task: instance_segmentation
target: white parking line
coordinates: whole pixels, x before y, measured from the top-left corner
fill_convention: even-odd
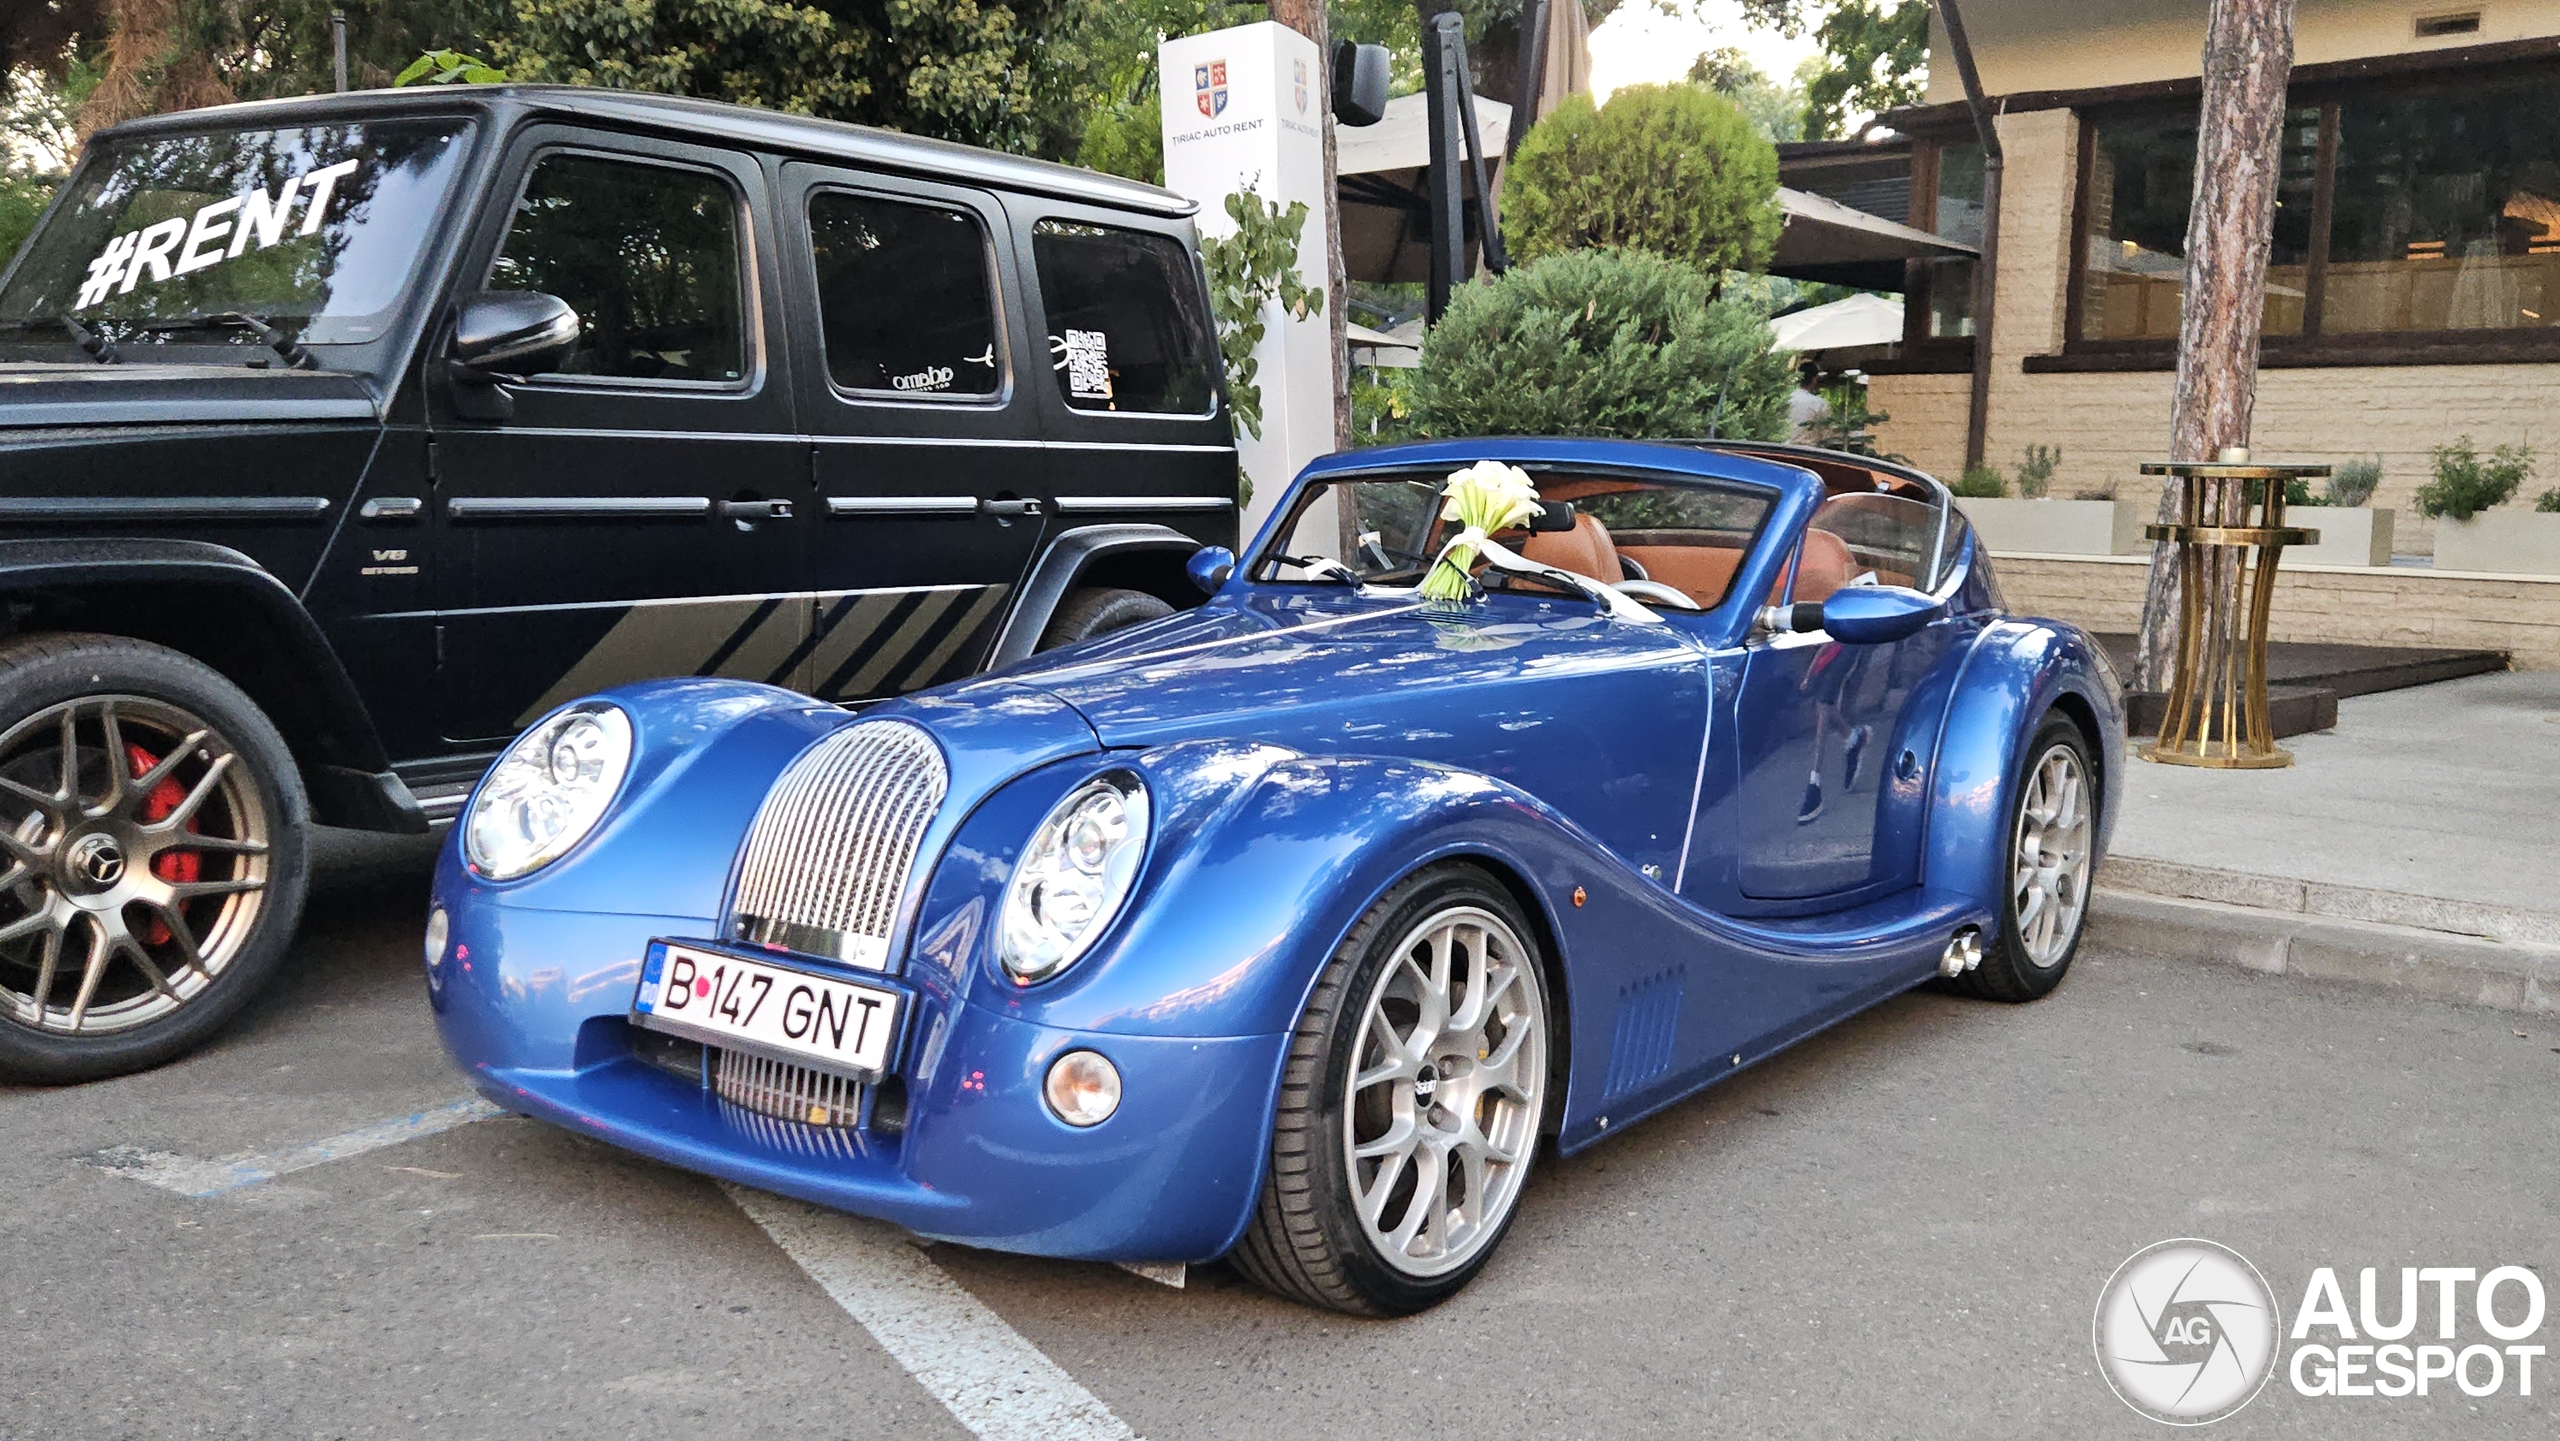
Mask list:
[[[726,1190],[749,1217],[963,1424],[984,1441],[1135,1441],[1131,1428],[997,1315],[949,1277],[894,1227],[723,1183]]]
[[[212,1160],[201,1160],[163,1151],[150,1151],[131,1146],[112,1147],[85,1159],[94,1166],[190,1197],[215,1196],[307,1168],[431,1135],[505,1113],[498,1106],[471,1096],[275,1153],[245,1153]]]

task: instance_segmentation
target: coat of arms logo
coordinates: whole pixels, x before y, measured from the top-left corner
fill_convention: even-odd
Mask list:
[[[1301,58],[1292,61],[1293,67],[1294,95],[1296,110],[1302,116],[1307,112],[1309,101],[1309,79],[1307,62]]]
[[[1214,118],[1224,112],[1229,100],[1227,64],[1221,59],[1195,65],[1196,104],[1203,117]]]

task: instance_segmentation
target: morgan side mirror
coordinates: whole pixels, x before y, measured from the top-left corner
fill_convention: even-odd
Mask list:
[[[1389,93],[1390,54],[1385,46],[1344,42],[1336,44],[1333,55],[1332,87],[1334,116],[1341,125],[1358,128],[1375,125],[1383,120]]]
[[[1205,594],[1215,594],[1231,576],[1236,562],[1235,554],[1223,546],[1206,546],[1195,552],[1186,565],[1187,577]]]
[[[539,292],[483,292],[464,297],[459,305],[449,358],[463,378],[486,381],[500,375],[530,375],[557,368],[575,345],[582,331],[578,315],[564,300]]]
[[[1881,644],[1906,638],[1925,628],[1942,610],[1941,602],[1923,592],[1900,586],[1856,586],[1839,589],[1819,605],[1819,626],[1835,640],[1847,644]],[[1813,607],[1798,606],[1793,609],[1799,612]]]

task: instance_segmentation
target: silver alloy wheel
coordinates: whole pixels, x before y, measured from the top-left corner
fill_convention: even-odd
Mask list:
[[[1454,906],[1427,917],[1400,942],[1364,1004],[1344,1113],[1343,1138],[1354,1211],[1378,1256],[1396,1270],[1416,1278],[1441,1275],[1469,1264],[1498,1233],[1518,1198],[1536,1143],[1547,1079],[1547,1045],[1541,980],[1526,946],[1503,918],[1477,906]]]
[[[2012,852],[2012,889],[2018,935],[2031,963],[2046,970],[2063,962],[2079,929],[2087,899],[2091,846],[2091,820],[2086,769],[2079,755],[2069,745],[2055,744],[2046,750],[2031,771],[2016,823]]]
[[[168,1016],[210,987],[250,942],[264,906],[271,832],[268,811],[229,742],[197,716],[164,701],[123,695],[82,698],[47,708],[0,735],[0,1018],[50,1035],[91,1036],[131,1030]]]

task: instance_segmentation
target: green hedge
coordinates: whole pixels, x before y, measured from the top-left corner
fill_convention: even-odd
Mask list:
[[[1774,147],[1731,100],[1696,85],[1623,87],[1596,111],[1587,95],[1573,94],[1528,132],[1506,170],[1502,193],[1502,234],[1514,260],[1525,261],[1576,248],[1630,247],[1648,250],[1713,271],[1759,269],[1768,261],[1781,225],[1774,199],[1779,174]]]
[[[1716,297],[1714,282],[1696,268],[1641,251],[1575,249],[1459,289],[1445,317],[1429,334],[1410,386],[1413,427],[1421,435],[1583,435],[1637,438],[1721,437],[1783,440],[1791,373],[1785,357],[1772,351],[1765,313],[1756,303]]]

